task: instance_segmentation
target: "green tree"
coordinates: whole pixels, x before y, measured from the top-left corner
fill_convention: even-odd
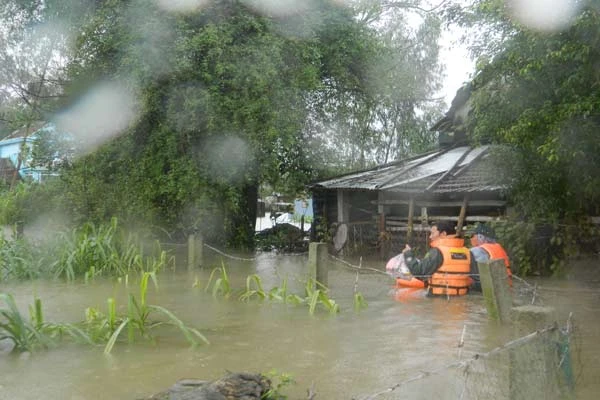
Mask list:
[[[83,93],[90,83],[101,77],[123,82],[139,94],[138,117],[125,134],[75,165],[63,179],[72,187],[70,195],[84,219],[93,215],[101,219],[110,213],[119,213],[181,232],[203,226],[206,235],[224,238],[232,245],[251,246],[258,186],[262,181],[298,188],[315,174],[308,145],[302,134],[309,110],[307,99],[316,91],[335,93],[333,78],[344,79],[356,87],[359,79],[350,70],[350,57],[363,51],[349,40],[343,44],[349,48],[345,63],[328,54],[339,47],[343,32],[359,37],[366,34],[347,9],[324,2],[306,10],[306,21],[294,20],[295,16],[266,17],[235,1],[217,1],[198,12],[177,14],[136,2],[113,1],[102,4],[90,18],[79,40],[78,51],[69,69],[74,82],[70,94]],[[304,22],[303,32],[282,32],[282,27]],[[213,224],[206,224],[207,213],[216,209],[222,211],[212,215]]]
[[[28,151],[26,138],[39,127],[38,121],[43,121],[59,107],[65,81],[65,67],[70,54],[70,39],[77,26],[74,23],[85,10],[85,3],[60,0],[29,1],[13,0],[1,0],[0,6],[0,119],[7,129],[24,128],[23,150],[17,160],[16,171],[20,168]],[[15,172],[11,182],[11,188],[15,187],[17,176]]]
[[[480,59],[477,75],[473,83],[471,131],[477,141],[507,144],[514,152],[513,159],[508,163],[514,183],[513,198],[526,215],[551,219],[569,217],[573,218],[584,213],[598,214],[599,210],[600,189],[600,164],[595,156],[600,148],[596,135],[600,122],[600,93],[597,89],[600,78],[596,67],[600,61],[599,34],[600,21],[597,2],[592,2],[575,16],[571,24],[555,31],[540,31],[513,22],[496,1],[480,1],[471,18],[479,17],[488,22],[486,38],[494,38],[486,46],[477,48]]]
[[[428,97],[436,88],[438,19],[423,13],[425,23],[415,30],[403,28],[405,18],[389,26],[382,23],[400,16],[397,5],[390,5],[385,10],[396,10],[393,14],[380,13],[371,18],[360,18],[360,9],[325,0],[310,1],[286,10],[269,2],[218,0],[185,10],[180,7],[160,8],[163,3],[117,0],[83,3],[78,7],[72,0],[56,0],[31,3],[15,0],[2,3],[28,13],[28,21],[65,23],[49,62],[58,62],[51,75],[59,85],[43,92],[69,99],[52,103],[64,106],[56,118],[59,128],[72,132],[77,143],[87,144],[86,154],[67,166],[56,185],[63,192],[60,201],[76,221],[100,221],[117,215],[131,225],[144,224],[183,234],[200,228],[209,239],[243,247],[252,247],[257,191],[262,182],[291,193],[301,190],[307,182],[326,175],[406,155],[414,144],[426,148],[433,140],[424,123],[438,110]],[[62,144],[42,139],[34,153]],[[28,24],[15,26],[14,33],[26,33]],[[46,117],[53,107],[39,115]],[[408,7],[418,9],[418,1]],[[113,95],[102,99],[107,90]],[[35,157],[43,161],[44,153]]]

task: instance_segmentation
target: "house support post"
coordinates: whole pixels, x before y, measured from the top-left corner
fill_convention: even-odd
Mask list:
[[[456,229],[456,232],[459,237],[462,237],[462,228],[463,228],[466,215],[466,212],[468,204],[468,195],[465,195],[460,211]]]
[[[429,222],[428,213],[427,207],[421,207],[421,224],[423,229],[427,228],[429,226]],[[425,248],[428,248],[429,242],[429,235],[425,233]]]
[[[389,249],[388,250],[389,244],[388,235],[386,229],[386,218],[385,211],[386,213],[386,208],[383,204],[385,196],[380,190],[378,196],[378,222],[378,240],[380,256],[381,259],[385,259],[388,253]]]
[[[413,197],[411,197],[409,201],[408,217],[407,224],[407,235],[406,242],[408,243],[412,243],[413,233],[413,222],[414,208],[415,202]]]
[[[388,243],[389,245],[388,235],[386,231],[386,217],[384,212],[379,214],[378,226],[379,236],[379,243],[380,255],[381,259],[385,259],[388,252]]]

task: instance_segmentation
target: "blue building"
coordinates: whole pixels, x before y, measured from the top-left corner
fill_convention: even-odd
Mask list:
[[[32,165],[31,151],[35,141],[41,134],[46,133],[56,134],[56,129],[53,123],[36,122],[27,127],[23,127],[14,131],[9,135],[0,141],[0,177],[6,181],[11,181],[15,171],[18,167],[18,178],[23,179],[29,179],[37,182],[41,182],[49,177],[58,175],[45,166],[36,166]],[[19,166],[19,159],[20,155],[23,157]]]

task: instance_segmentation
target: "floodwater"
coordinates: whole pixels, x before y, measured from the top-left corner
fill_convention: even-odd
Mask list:
[[[492,363],[488,363],[481,373],[447,370],[445,366],[489,351],[512,339],[508,330],[488,320],[483,298],[478,294],[448,299],[423,297],[418,293],[400,293],[392,289],[392,281],[382,273],[357,273],[348,264],[332,261],[329,274],[330,297],[340,304],[340,313],[333,316],[321,308],[312,316],[306,307],[263,301],[240,302],[234,295],[230,299],[214,298],[203,290],[212,268],[225,263],[233,288],[243,289],[247,275],[258,274],[266,290],[282,284],[284,278],[288,281],[288,291],[302,295],[306,274],[307,255],[260,254],[253,260],[231,259],[214,254],[205,254],[209,267],[188,271],[183,260],[179,269],[158,274],[158,290],[149,285],[147,302],[167,308],[187,324],[201,330],[211,344],[192,349],[176,329],[158,331],[154,342],[140,341],[133,344],[118,344],[109,356],[103,355],[103,348],[74,344],[62,344],[55,348],[30,354],[0,353],[0,399],[138,399],[166,389],[181,378],[217,379],[227,371],[270,372],[290,374],[296,382],[284,390],[291,400],[307,398],[307,390],[312,387],[318,399],[361,399],[399,385],[397,389],[376,398],[392,399],[449,398],[506,398],[507,388],[491,388]],[[599,273],[594,260],[586,260],[582,273],[574,273],[562,280],[538,279],[536,301],[556,308],[563,322],[572,311],[574,326],[572,358],[576,377],[577,399],[592,399],[600,389],[599,345],[596,339],[600,332]],[[107,297],[117,297],[120,313],[125,313],[126,286],[113,280],[97,280],[89,283],[27,282],[1,287],[0,291],[12,293],[24,313],[35,296],[42,298],[46,321],[73,322],[83,320],[86,306],[105,310]],[[358,312],[353,309],[354,287],[365,297],[369,307]],[[362,262],[365,267],[383,269],[383,262]],[[135,282],[129,282],[131,291],[137,292]]]

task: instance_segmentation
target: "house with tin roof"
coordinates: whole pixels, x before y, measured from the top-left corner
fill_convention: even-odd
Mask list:
[[[362,253],[380,252],[383,257],[400,252],[406,243],[426,248],[429,226],[432,221],[445,219],[456,221],[459,232],[468,224],[502,218],[506,214],[507,201],[505,195],[509,184],[501,178],[495,165],[497,159],[491,145],[471,146],[466,143],[463,123],[468,111],[468,97],[459,91],[448,113],[431,128],[439,133],[439,146],[436,150],[409,158],[313,183],[309,187],[313,196],[313,226],[322,230],[314,229],[314,240],[331,240],[334,250],[339,251],[345,248],[347,253],[357,252]]]

